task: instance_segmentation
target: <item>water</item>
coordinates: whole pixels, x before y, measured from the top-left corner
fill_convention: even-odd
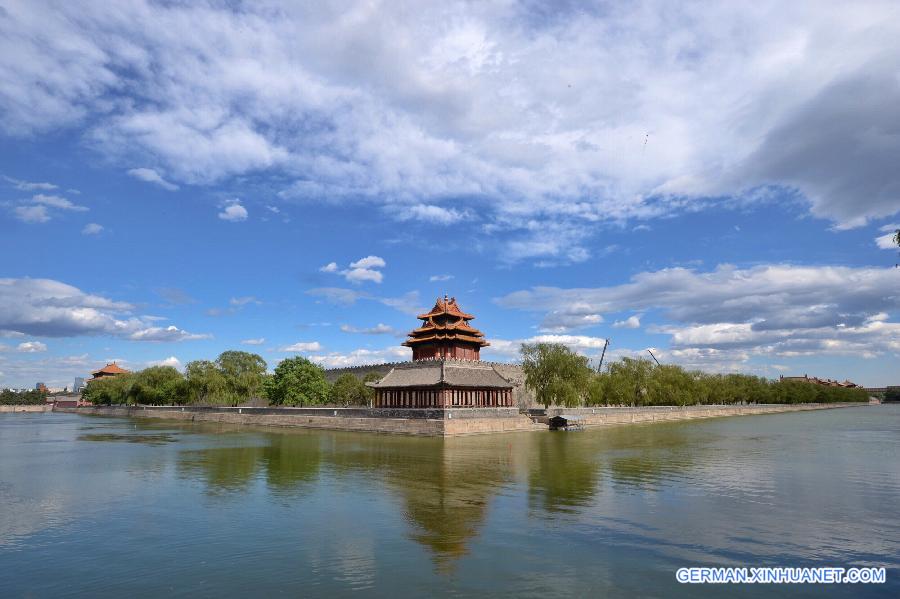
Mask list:
[[[474,595],[541,597],[587,595],[671,597],[704,594],[806,596],[816,590],[846,597],[900,595],[900,406],[879,406],[601,429],[569,433],[522,433],[441,440],[333,432],[236,428],[56,414],[0,414],[0,593],[4,596],[263,596],[276,594],[331,597],[351,595],[403,596]],[[675,569],[692,565],[887,566],[887,585],[824,587],[686,587],[675,582]]]

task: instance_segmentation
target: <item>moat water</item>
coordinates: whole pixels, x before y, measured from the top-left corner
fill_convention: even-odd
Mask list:
[[[338,432],[236,428],[57,414],[0,414],[0,593],[3,597],[112,596],[321,596],[374,595],[386,597],[476,595],[530,597],[577,596],[669,597],[686,596],[806,596],[818,592],[847,597],[900,595],[900,404],[562,432],[519,433],[443,440]],[[683,566],[885,566],[888,580],[885,585],[697,587],[677,584],[674,571]]]

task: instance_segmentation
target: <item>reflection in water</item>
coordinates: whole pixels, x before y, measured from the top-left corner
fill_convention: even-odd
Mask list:
[[[246,492],[254,481],[263,481],[270,493],[283,496],[298,495],[315,482],[323,469],[338,478],[362,475],[365,480],[380,480],[402,503],[402,515],[411,528],[409,537],[429,549],[439,570],[447,571],[457,559],[466,554],[469,542],[478,535],[492,499],[522,471],[527,478],[529,506],[535,512],[550,516],[557,512],[570,512],[591,503],[599,491],[603,471],[607,471],[613,483],[651,488],[668,476],[691,465],[683,456],[688,437],[677,428],[645,427],[644,438],[615,428],[593,433],[518,434],[447,439],[429,439],[305,431],[269,432],[256,435],[257,444],[185,450],[179,453],[178,470],[182,477],[203,480],[210,494]]]
[[[674,583],[673,570],[684,565],[886,565],[889,569],[885,595],[898,596],[890,574],[898,565],[900,531],[893,510],[900,500],[900,407],[882,407],[605,428],[569,433],[520,433],[444,440],[319,431],[256,429],[215,425],[90,418],[69,414],[0,417],[0,586],[8,596],[213,594],[241,596],[282,594],[332,596],[363,590],[380,596],[441,595],[592,596],[597,594],[683,596],[691,591]],[[778,590],[784,595],[804,595],[800,587]],[[116,568],[97,570],[96,563],[116,564]],[[753,593],[729,589],[737,597]]]

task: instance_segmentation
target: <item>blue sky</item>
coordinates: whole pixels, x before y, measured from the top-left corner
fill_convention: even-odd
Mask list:
[[[529,2],[477,6],[441,2],[419,10],[398,2],[298,9],[275,4],[162,6],[140,2],[82,5],[11,2],[0,15],[0,386],[64,385],[113,359],[131,368],[214,357],[226,348],[256,351],[271,365],[298,353],[330,366],[408,359],[402,336],[439,294],[454,295],[492,342],[483,358],[513,361],[522,340],[560,341],[594,358],[608,336],[612,358],[654,351],[661,360],[710,371],[816,375],[877,385],[894,383],[900,348],[900,268],[887,240],[900,219],[900,76],[900,17],[896,3],[754,3],[753,7],[663,3],[560,5],[548,12]]]

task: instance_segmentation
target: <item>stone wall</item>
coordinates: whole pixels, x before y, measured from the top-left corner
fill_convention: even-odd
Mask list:
[[[25,412],[48,412],[52,411],[52,405],[0,405],[0,413]]]
[[[449,436],[535,430],[547,430],[546,418],[560,414],[579,415],[585,426],[619,425],[705,418],[865,406],[869,404],[822,404],[654,407],[624,408],[552,408],[546,415],[531,417],[519,413],[517,408],[386,409],[342,408],[262,408],[135,406],[64,408],[56,407],[54,411],[88,415],[167,419],[195,422],[217,422],[233,424],[311,428],[431,436]]]
[[[574,408],[551,408],[546,411],[546,418],[564,414],[581,417],[581,423],[586,426],[597,426],[683,420],[717,417],[751,415],[864,406],[869,405],[862,403],[836,403],[834,404],[768,404],[734,405],[676,406],[618,407]]]
[[[54,411],[87,415],[163,419],[197,422],[216,422],[232,424],[309,428],[431,436],[450,436],[523,430],[531,430],[534,426],[531,419],[518,413],[518,408],[425,409],[310,408],[259,408],[148,406],[95,406],[78,408],[58,408]]]

